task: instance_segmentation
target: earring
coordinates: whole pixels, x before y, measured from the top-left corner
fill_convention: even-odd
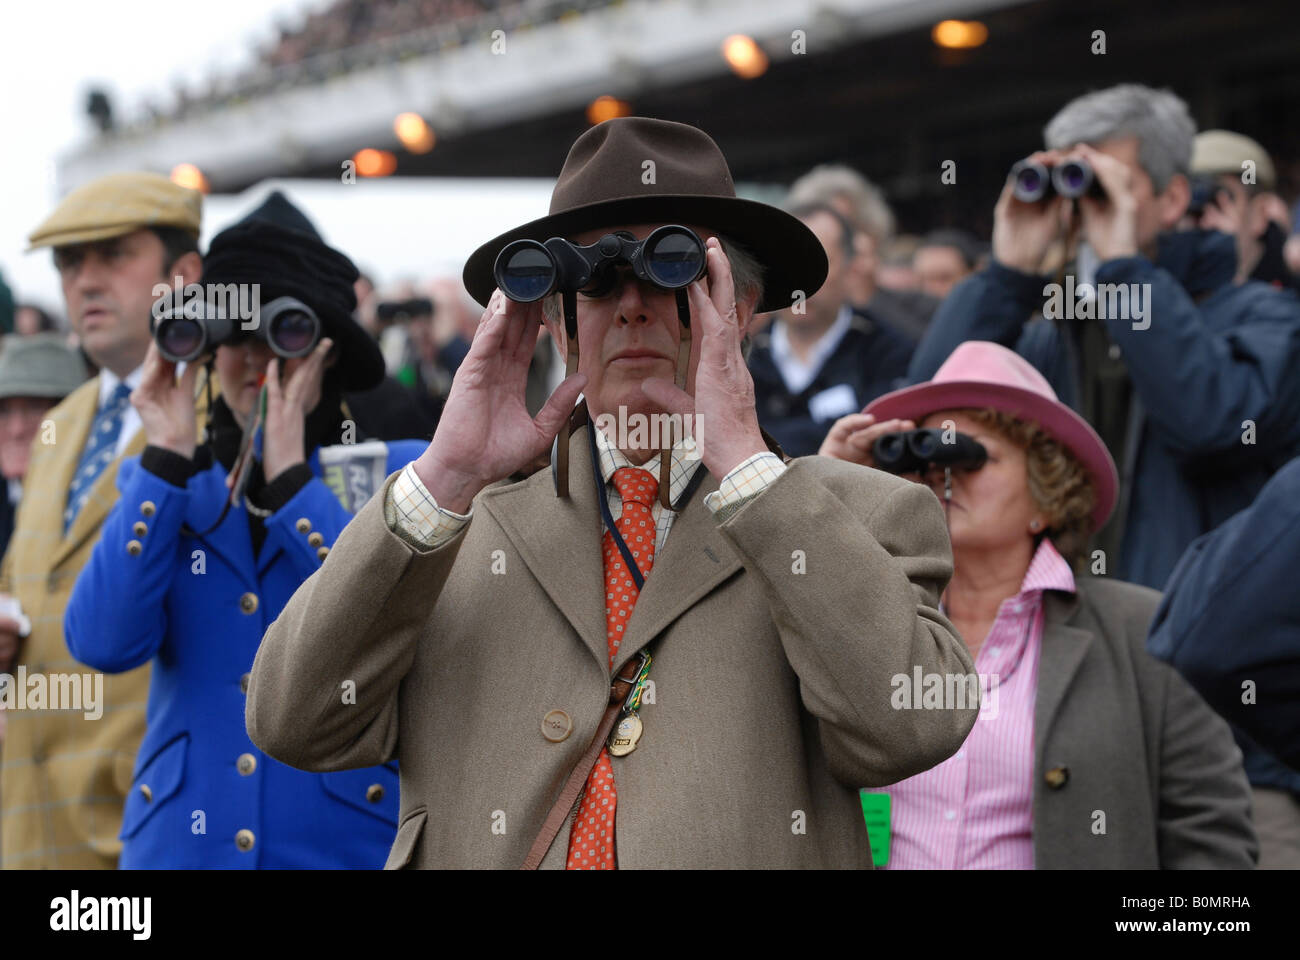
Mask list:
[[[1042,522],[1037,519],[1031,520],[1030,527],[1031,531],[1035,533],[1039,532],[1042,526]]]

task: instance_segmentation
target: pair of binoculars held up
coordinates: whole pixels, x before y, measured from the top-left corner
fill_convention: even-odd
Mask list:
[[[601,297],[611,292],[617,281],[617,266],[627,264],[638,280],[647,281],[666,291],[684,289],[705,273],[705,247],[698,235],[687,227],[676,225],[660,226],[640,241],[627,231],[610,233],[588,246],[578,245],[558,236],[543,242],[528,239],[513,241],[500,251],[494,265],[494,275],[497,285],[509,299],[519,302],[533,302],[554,293],[581,293],[589,297]]]
[[[987,449],[967,434],[951,432],[945,443],[946,431],[932,428],[885,434],[878,438],[873,446],[873,459],[878,469],[895,474],[924,472],[931,465],[959,470],[976,470],[983,466],[987,458]]]
[[[155,304],[152,334],[161,354],[171,362],[192,362],[222,345],[232,345],[253,337],[266,341],[276,355],[284,359],[305,356],[315,348],[321,337],[321,324],[318,316],[310,306],[295,298],[286,296],[277,298],[258,308],[253,316],[242,319],[221,305],[194,298],[181,304],[168,304],[161,300]],[[247,326],[247,320],[253,320],[254,326]]]
[[[1022,160],[1013,165],[1009,175],[1013,182],[1013,193],[1017,200],[1028,203],[1038,202],[1053,194],[1070,199],[1074,199],[1087,195],[1101,199],[1106,195],[1090,165],[1082,159],[1069,159],[1050,167],[1042,163],[1031,160]]]

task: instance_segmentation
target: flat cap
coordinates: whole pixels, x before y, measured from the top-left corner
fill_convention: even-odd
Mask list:
[[[80,355],[66,345],[59,334],[38,334],[29,336],[11,335],[5,337],[0,355],[0,399],[12,397],[38,397],[63,399],[87,379],[87,370]]]
[[[1207,130],[1195,136],[1191,168],[1192,173],[1215,174],[1243,174],[1243,161],[1252,161],[1255,169],[1255,183],[1264,189],[1271,190],[1276,188],[1276,175],[1273,163],[1268,154],[1258,142],[1244,135],[1224,130]]]
[[[202,197],[198,191],[179,186],[160,174],[141,172],[108,174],[81,186],[69,193],[50,216],[29,235],[29,251],[42,247],[56,247],[107,239],[150,227],[177,227],[198,236],[200,230]]]

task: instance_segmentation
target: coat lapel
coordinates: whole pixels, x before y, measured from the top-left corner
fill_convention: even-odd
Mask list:
[[[742,567],[741,561],[722,534],[704,502],[705,496],[717,489],[718,483],[702,464],[697,469],[707,472],[688,504],[674,520],[662,550],[657,556],[628,623],[626,636],[620,647],[612,669],[616,672],[626,660],[648,644],[675,620]]]
[[[525,481],[491,490],[480,498],[479,505],[497,520],[537,582],[574,628],[603,669],[608,666],[601,547],[601,522],[585,427],[573,433],[570,443],[570,497],[557,498],[550,471],[541,471]]]
[[[244,505],[232,505],[217,528],[193,539],[196,546],[206,547],[223,559],[235,574],[247,580],[254,567],[254,560],[251,535]],[[225,485],[226,470],[218,463],[192,478],[189,485],[191,491],[190,504],[185,521],[190,530],[197,532],[207,531],[217,520],[226,501],[228,491]]]
[[[1049,591],[1044,594],[1044,621],[1035,709],[1035,749],[1038,769],[1042,767],[1046,740],[1067,693],[1080,666],[1093,642],[1093,633],[1070,625],[1079,608],[1078,596]]]

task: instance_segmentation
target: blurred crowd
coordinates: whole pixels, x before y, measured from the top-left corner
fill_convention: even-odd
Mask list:
[[[988,474],[942,472],[935,489],[951,513],[973,511],[976,496],[997,497],[995,462],[1019,457],[1021,499],[1002,504],[1003,516],[1022,516],[1032,534],[1015,552],[950,518],[957,573],[945,612],[971,635],[1014,638],[1008,605],[1047,589],[1073,590],[1087,573],[1166,593],[1117,593],[1106,602],[1140,611],[1124,627],[1161,659],[1177,667],[1232,728],[1240,758],[1227,739],[1185,747],[1201,767],[1178,770],[1192,790],[1231,793],[1233,775],[1250,779],[1254,810],[1254,830],[1261,865],[1300,867],[1300,769],[1296,763],[1295,683],[1298,613],[1287,581],[1296,555],[1294,540],[1277,541],[1276,531],[1292,530],[1300,489],[1300,208],[1282,190],[1273,160],[1250,131],[1196,130],[1185,106],[1173,93],[1125,85],[1068,103],[1046,128],[1042,163],[1059,163],[1067,153],[1089,160],[1106,190],[1121,192],[1137,226],[1129,233],[1095,200],[1083,216],[1062,197],[1040,205],[1015,198],[1010,184],[996,202],[992,237],[953,227],[900,235],[884,193],[858,172],[836,163],[815,167],[792,184],[784,207],[816,236],[827,254],[827,279],[812,296],[757,319],[746,348],[760,424],[791,457],[826,455],[875,467],[882,436],[945,423],[942,413],[957,410],[957,431],[980,440],[989,454]],[[340,391],[345,408],[367,439],[428,441],[484,313],[455,275],[388,285],[363,273],[351,282],[354,322],[376,345],[385,370],[378,386]],[[0,284],[0,467],[9,486],[0,517],[0,548],[10,541],[30,459],[54,407],[107,365],[54,310],[26,303]],[[266,61],[272,65],[496,7],[484,0],[432,0],[416,5],[344,1],[283,36]],[[1108,282],[1144,288],[1152,322],[1144,328],[1137,317],[1056,316],[1044,304],[1048,286],[1067,278],[1092,292]],[[564,361],[546,328],[538,327],[526,403],[534,415],[564,377]],[[925,795],[955,788],[932,780],[895,793],[894,801],[916,817],[917,842],[899,834],[902,862],[927,863]],[[898,393],[925,384],[987,390],[988,404],[937,400],[908,408]],[[1234,865],[1249,847],[1226,833],[1203,847],[1222,846],[1222,860],[1169,857],[1168,865]],[[144,360],[145,336],[127,362],[114,357],[116,384],[129,383]],[[1245,681],[1269,692],[1258,710],[1242,709]],[[1055,766],[1036,777],[1056,790],[1070,774]],[[0,649],[0,672],[20,661],[17,642]],[[1030,406],[1007,405],[1008,390],[1019,390]],[[1138,716],[1144,706],[1135,699],[1114,708]],[[1133,689],[1149,692],[1158,681],[1140,676]],[[1196,787],[1200,769],[1219,778]],[[1049,431],[1031,411],[1055,418]]]

